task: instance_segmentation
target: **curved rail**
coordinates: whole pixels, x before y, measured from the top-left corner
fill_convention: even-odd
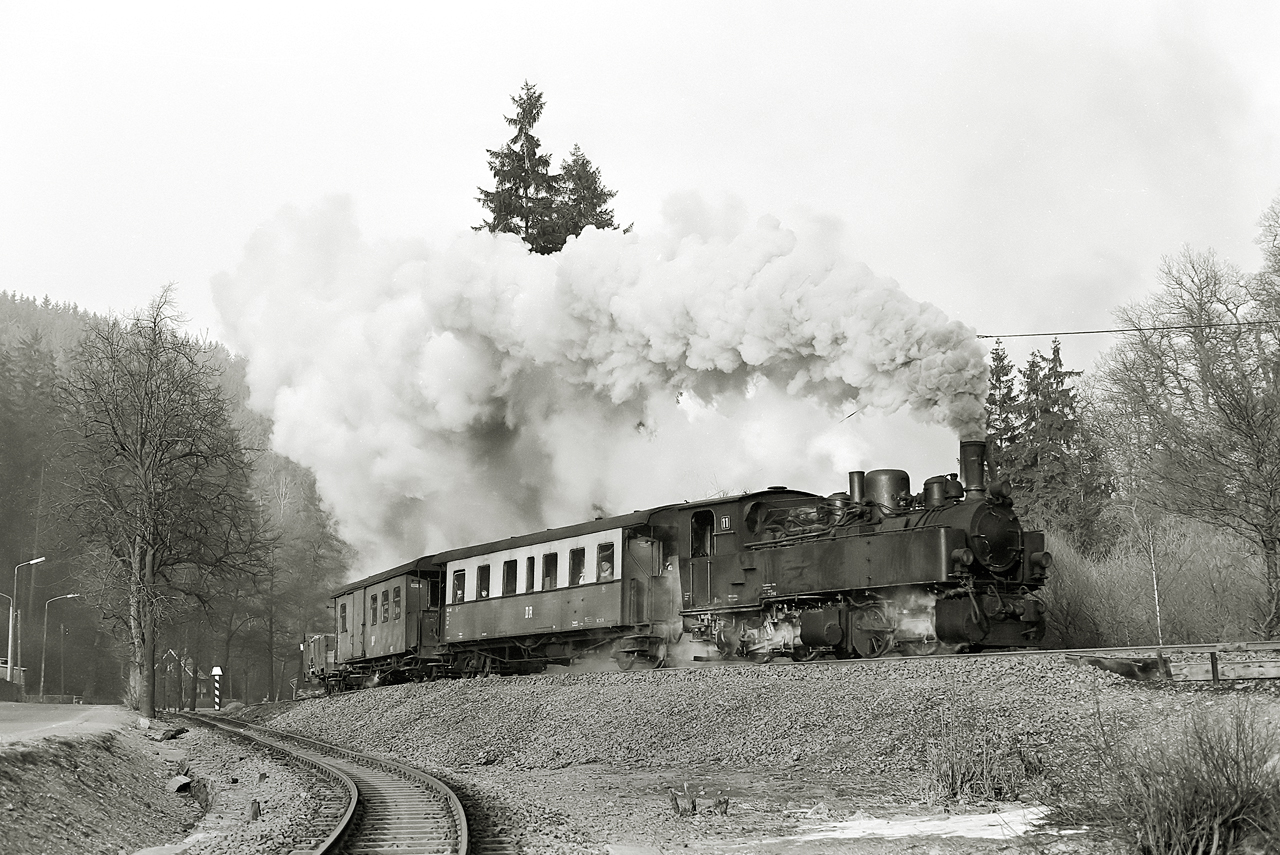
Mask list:
[[[438,779],[413,767],[390,760],[357,752],[319,740],[259,725],[249,725],[254,729],[278,739],[301,743],[322,754],[337,755],[364,766],[384,770],[400,778],[412,781],[440,795],[446,804],[454,831],[457,855],[467,855],[469,847],[469,836],[467,819],[462,805],[454,791]]]
[[[295,762],[313,767],[345,783],[350,795],[344,815],[314,851],[326,855],[342,852],[380,851],[387,846],[398,849],[413,845],[426,845],[454,855],[468,855],[469,848],[467,819],[461,803],[453,791],[437,779],[412,767],[297,735],[257,725],[186,713],[187,717],[248,739]],[[284,743],[301,744],[301,751]]]

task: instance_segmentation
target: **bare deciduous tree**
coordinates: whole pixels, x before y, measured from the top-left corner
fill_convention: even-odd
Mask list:
[[[179,332],[170,289],[166,287],[144,312],[94,323],[73,354],[71,368],[60,388],[69,421],[66,450],[72,468],[66,508],[92,558],[85,567],[97,590],[97,604],[127,632],[131,653],[130,689],[141,715],[154,715],[154,669],[157,619],[173,597],[200,597],[212,576],[253,572],[271,545],[262,535],[258,510],[249,496],[249,462],[229,416],[228,402],[217,382],[219,368],[211,358],[213,346]]]
[[[1097,388],[1114,448],[1125,450],[1116,462],[1120,484],[1157,508],[1237,532],[1255,544],[1263,559],[1266,595],[1256,629],[1267,639],[1280,634],[1280,325],[1258,322],[1275,320],[1279,298],[1268,276],[1248,277],[1213,254],[1186,251],[1165,260],[1160,272],[1161,290],[1146,301],[1119,310],[1122,324],[1134,327],[1104,359]]]

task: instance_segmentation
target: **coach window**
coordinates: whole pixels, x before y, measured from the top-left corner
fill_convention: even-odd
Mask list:
[[[465,569],[461,569],[454,572],[453,579],[453,588],[452,603],[461,603],[464,601],[465,589]]]
[[[402,615],[401,594],[401,590],[400,586],[396,586],[393,591],[392,601],[393,605],[393,612],[392,616],[394,620],[400,620]]]
[[[389,591],[385,590],[381,593],[382,607],[382,622],[388,622],[390,617],[390,595]]]
[[[543,554],[543,581],[542,590],[551,590],[558,587],[558,553]]]
[[[597,581],[602,582],[612,581],[614,578],[614,547],[612,543],[602,543],[597,546]]]
[[[489,597],[490,574],[490,565],[480,565],[477,569],[477,582],[476,595],[477,599],[485,599]]]
[[[373,594],[370,598],[370,624],[376,625],[378,622],[378,599],[377,594]]]
[[[516,593],[518,567],[518,562],[514,559],[504,561],[503,566],[502,596],[511,595]]]
[[[340,632],[344,633],[348,632],[347,623],[347,608],[346,603],[341,603],[339,606]]]
[[[585,563],[585,548],[576,548],[569,551],[570,562],[569,581],[570,586],[576,586],[582,584],[584,575]]]
[[[525,591],[530,592],[534,590],[535,583],[536,561],[532,555],[526,558],[526,568]]]

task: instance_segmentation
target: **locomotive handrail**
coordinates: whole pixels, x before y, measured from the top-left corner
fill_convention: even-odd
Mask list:
[[[787,546],[808,540],[814,540],[829,536],[828,539],[843,539],[857,537],[889,535],[900,534],[904,532],[918,532],[933,529],[945,529],[951,527],[944,523],[927,523],[907,528],[891,529],[887,531],[860,532],[851,532],[836,526],[832,526],[816,531],[787,535],[779,538],[745,543],[746,548],[752,550],[781,546]]]

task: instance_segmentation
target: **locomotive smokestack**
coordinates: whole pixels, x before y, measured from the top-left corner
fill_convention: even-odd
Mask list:
[[[960,457],[961,477],[967,499],[971,493],[985,493],[985,474],[987,462],[987,444],[983,441],[961,441],[960,446]]]
[[[849,471],[849,494],[852,504],[857,505],[862,503],[865,497],[864,493],[865,475],[865,471]]]

